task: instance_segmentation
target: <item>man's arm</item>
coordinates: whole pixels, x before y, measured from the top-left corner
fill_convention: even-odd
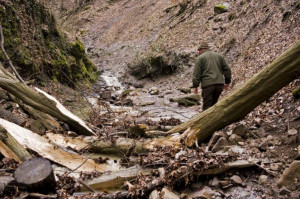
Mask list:
[[[193,71],[192,88],[194,88],[194,94],[195,92],[195,87],[196,89],[199,85],[201,81],[201,68],[200,59],[197,59],[195,63],[194,71]]]
[[[229,85],[231,82],[231,70],[229,66],[225,60],[226,59],[222,58],[222,72],[225,78],[225,85]]]

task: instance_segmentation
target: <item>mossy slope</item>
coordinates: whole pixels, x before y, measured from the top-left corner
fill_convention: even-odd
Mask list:
[[[85,53],[84,45],[78,40],[73,43],[68,42],[63,34],[58,31],[54,17],[50,13],[44,5],[35,0],[11,0],[9,1],[0,1],[0,21],[2,25],[5,42],[4,46],[13,63],[19,70],[22,77],[27,78],[36,78],[40,80],[47,75],[54,80],[71,85],[79,82],[83,80],[88,80],[88,82],[96,81],[97,76],[97,71],[95,66],[89,59]],[[2,52],[0,52],[0,61],[5,64],[5,59]]]

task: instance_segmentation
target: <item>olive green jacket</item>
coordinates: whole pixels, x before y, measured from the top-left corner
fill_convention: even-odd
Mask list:
[[[192,79],[193,84],[192,88],[197,88],[201,82],[201,87],[203,88],[210,85],[217,84],[229,84],[231,83],[231,71],[228,65],[223,57],[219,54],[210,50],[207,50],[199,56],[196,61],[193,74],[193,81]],[[225,76],[225,81],[224,79]]]

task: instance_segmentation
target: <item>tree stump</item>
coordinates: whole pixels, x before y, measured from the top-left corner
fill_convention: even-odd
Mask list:
[[[22,185],[26,186],[30,191],[33,191],[41,193],[45,193],[54,192],[55,190],[55,179],[52,167],[51,168],[51,163],[47,159],[39,158],[34,158],[26,161],[17,168],[14,174],[14,176],[17,182]]]

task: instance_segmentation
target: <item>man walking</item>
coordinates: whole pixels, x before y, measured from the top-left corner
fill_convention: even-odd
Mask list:
[[[203,110],[205,110],[217,103],[219,97],[224,89],[229,89],[229,85],[231,82],[231,71],[228,65],[223,57],[219,54],[210,50],[208,45],[206,42],[202,42],[198,49],[199,56],[196,61],[193,74],[193,81],[192,79],[193,84],[192,88],[194,93],[197,94],[198,90],[197,88],[201,82],[203,102]]]

